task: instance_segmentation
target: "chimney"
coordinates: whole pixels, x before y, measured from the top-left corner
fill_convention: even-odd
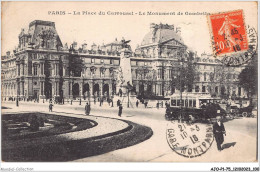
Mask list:
[[[82,46],[82,48],[84,51],[87,50],[87,43],[83,43]]]
[[[77,42],[74,41],[73,44],[74,45],[72,45],[74,50],[77,50]]]
[[[155,23],[151,23],[150,26],[150,30],[153,30],[155,27]]]

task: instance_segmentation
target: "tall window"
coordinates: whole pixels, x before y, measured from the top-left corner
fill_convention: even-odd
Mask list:
[[[204,86],[202,86],[202,92],[206,92],[206,87]]]
[[[158,78],[161,79],[162,77],[162,69],[158,69]]]
[[[195,92],[199,92],[199,88],[200,90],[199,86],[195,86]]]
[[[207,75],[205,71],[204,76],[204,81],[208,80],[207,79]]]
[[[37,75],[37,70],[38,68],[36,64],[33,66],[33,74],[36,75]]]

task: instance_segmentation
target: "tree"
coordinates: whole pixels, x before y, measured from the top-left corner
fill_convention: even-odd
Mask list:
[[[82,69],[83,71],[84,65],[83,60],[76,54],[70,54],[69,57],[69,64],[68,68],[69,72],[69,76],[71,76],[80,77],[81,75]]]
[[[253,95],[257,94],[258,88],[257,82],[258,74],[258,59],[257,61],[258,56],[256,53],[252,58],[252,59],[249,63],[241,72],[238,77],[239,81],[239,85],[245,89],[249,98],[252,98],[252,94]]]
[[[191,93],[194,82],[195,76],[195,69],[192,61],[194,56],[194,53],[190,52],[188,54],[187,63],[184,64],[179,66],[178,70],[179,72],[179,76],[178,74],[176,78],[174,71],[173,73],[172,71],[172,78],[171,83],[172,81],[172,86],[174,86],[178,89],[182,88],[181,89],[183,92],[186,88],[189,93],[190,91]]]

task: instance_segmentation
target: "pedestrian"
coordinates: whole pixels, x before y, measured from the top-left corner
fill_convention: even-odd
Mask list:
[[[117,103],[117,107],[121,106],[120,105],[120,100],[118,99]]]
[[[16,101],[16,105],[18,108],[19,104],[19,101],[17,97]]]
[[[89,115],[90,111],[90,107],[88,103],[88,101],[85,106],[85,114],[88,115]]]
[[[139,102],[137,99],[136,104],[137,109],[138,108]]]
[[[222,150],[221,145],[224,141],[224,135],[223,137],[224,133],[226,137],[226,133],[224,125],[221,120],[221,117],[219,116],[216,117],[217,120],[215,124],[213,126],[213,132],[217,145],[218,150],[220,151]]]
[[[88,105],[88,114],[90,114],[91,109],[90,102]]]
[[[49,112],[52,112],[53,106],[52,101],[49,105]]]
[[[146,102],[144,103],[145,107],[146,109],[147,107],[148,102]]]
[[[119,110],[118,115],[120,118],[122,114],[122,110],[123,108],[121,102],[119,105]]]

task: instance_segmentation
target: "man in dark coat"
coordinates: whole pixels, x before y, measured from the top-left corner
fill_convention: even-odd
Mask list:
[[[49,105],[49,112],[52,112],[53,106],[52,101]]]
[[[221,145],[224,141],[224,135],[223,137],[224,133],[226,136],[226,133],[224,125],[221,121],[221,117],[219,116],[215,117],[217,118],[217,122],[213,125],[213,132],[217,145],[218,150],[220,151],[222,150]]]
[[[119,106],[119,110],[118,115],[120,118],[122,114],[122,110],[123,108],[121,103]]]
[[[118,98],[117,102],[117,106],[120,106],[120,100]]]
[[[86,102],[85,109],[85,114],[88,115],[89,115],[90,111],[90,105],[87,103]]]

